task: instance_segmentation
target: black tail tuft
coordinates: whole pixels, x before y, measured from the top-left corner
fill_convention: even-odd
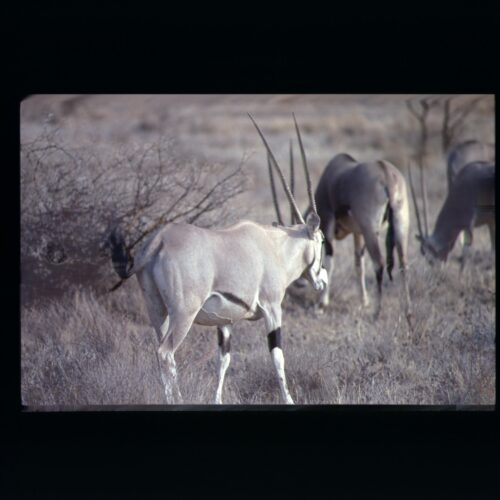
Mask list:
[[[123,281],[132,275],[130,272],[133,266],[133,259],[129,251],[126,246],[124,237],[121,229],[118,225],[112,231],[109,237],[109,241],[111,249],[111,256],[114,268],[116,272]]]
[[[393,210],[388,202],[387,209],[388,229],[386,237],[386,254],[387,272],[390,280],[392,281],[392,272],[394,265],[394,248],[395,244],[394,231]]]

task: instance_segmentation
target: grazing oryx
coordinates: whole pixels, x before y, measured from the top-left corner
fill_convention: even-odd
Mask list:
[[[460,233],[464,231],[467,236],[461,260],[461,270],[463,270],[473,239],[472,234],[473,228],[485,225],[489,226],[492,248],[494,252],[495,245],[495,167],[494,163],[478,161],[466,164],[458,173],[452,182],[450,190],[436,221],[433,233],[429,236],[428,227],[424,224],[425,234],[422,228],[410,167],[409,171],[410,185],[417,218],[418,229],[419,233],[417,237],[421,244],[421,252],[431,264],[437,259],[441,261],[446,261]],[[424,221],[428,220],[426,215]]]
[[[483,143],[476,140],[469,140],[460,143],[450,149],[447,161],[447,170],[448,190],[449,192],[453,183],[460,170],[469,163],[478,161],[495,163],[495,148],[493,144]]]
[[[379,233],[384,223],[388,224],[386,247],[387,272],[391,280],[394,263],[393,252],[396,245],[403,279],[407,318],[410,323],[411,306],[407,276],[407,250],[409,226],[409,210],[405,179],[396,167],[387,161],[360,163],[347,154],[338,154],[327,165],[318,183],[314,197],[321,223],[320,227],[325,235],[325,265],[329,282],[333,268],[333,239],[341,240],[352,233],[354,241],[354,254],[360,294],[363,306],[367,306],[369,302],[365,285],[364,252],[366,247],[375,267],[377,286],[377,302],[375,310],[375,318],[380,314],[384,262],[378,239]],[[327,286],[322,292],[320,298],[320,307],[326,307],[329,302],[329,291]]]
[[[221,403],[224,377],[230,361],[230,344],[231,328],[235,321],[264,319],[270,352],[277,374],[283,400],[287,403],[293,404],[285,378],[284,359],[281,347],[282,302],[287,286],[300,277],[305,277],[317,291],[327,286],[326,272],[322,267],[322,246],[324,238],[320,228],[319,214],[313,212],[304,220],[287,185],[284,177],[262,133],[250,116],[280,177],[290,202],[300,223],[292,227],[273,227],[244,220],[228,228],[215,230],[204,229],[188,224],[171,224],[149,237],[133,260],[126,250],[123,238],[117,230],[111,237],[112,255],[115,270],[123,280],[136,274],[146,302],[149,315],[159,340],[158,359],[167,401],[181,402],[174,354],[193,324],[217,327],[219,348],[219,376],[215,402]]]

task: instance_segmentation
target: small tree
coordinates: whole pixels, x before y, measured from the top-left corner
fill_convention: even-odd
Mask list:
[[[414,157],[419,167],[420,171],[421,190],[423,199],[424,225],[426,236],[428,233],[428,210],[427,193],[425,183],[424,165],[426,157],[428,153],[428,141],[429,137],[428,122],[429,113],[433,109],[439,106],[439,96],[431,96],[406,101],[407,107],[413,117],[418,121],[419,127],[419,133]],[[412,184],[412,193],[415,204],[416,202]],[[410,173],[410,182],[411,180],[411,171]]]
[[[485,96],[481,96],[469,98],[460,102],[458,98],[462,96],[453,95],[443,98],[443,116],[441,134],[441,144],[443,155],[447,154],[450,147],[457,139],[457,138],[462,132],[467,118],[476,108],[478,104]]]

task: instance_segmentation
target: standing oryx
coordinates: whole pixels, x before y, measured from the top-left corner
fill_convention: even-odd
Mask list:
[[[377,302],[375,310],[375,318],[380,314],[384,262],[378,238],[382,226],[387,223],[386,249],[387,271],[391,280],[394,263],[393,252],[396,245],[403,279],[407,320],[411,318],[411,306],[407,275],[407,252],[409,225],[409,207],[405,179],[396,167],[387,161],[360,163],[349,155],[343,153],[335,156],[328,164],[323,172],[316,189],[314,199],[321,222],[320,227],[325,236],[325,267],[330,281],[333,268],[333,239],[341,240],[352,233],[354,241],[354,254],[360,295],[363,307],[369,304],[365,283],[364,252],[366,247],[375,267],[377,286]],[[329,291],[327,286],[322,292],[320,298],[320,306],[325,307],[329,302]]]
[[[429,236],[428,227],[424,223],[424,231],[422,227],[410,169],[410,183],[417,219],[419,233],[416,238],[421,242],[421,253],[426,256],[431,264],[435,259],[446,261],[460,233],[464,231],[466,235],[461,262],[461,270],[463,270],[473,241],[473,228],[484,225],[489,225],[492,249],[495,249],[495,166],[492,162],[476,161],[467,164],[460,170],[452,182],[448,195],[437,218],[433,233]],[[424,221],[428,220],[425,213]]]
[[[238,320],[256,320],[264,318],[270,351],[277,374],[283,399],[287,403],[293,403],[285,380],[284,359],[281,347],[282,302],[287,287],[299,277],[306,277],[316,290],[321,290],[327,285],[326,272],[322,267],[322,250],[323,238],[318,214],[313,212],[304,220],[287,185],[284,177],[265,139],[257,125],[250,116],[280,177],[290,202],[300,223],[292,227],[276,227],[243,221],[225,229],[212,230],[199,228],[189,224],[171,224],[149,237],[133,260],[125,249],[124,240],[117,231],[111,237],[113,263],[116,271],[124,279],[136,274],[146,302],[149,315],[159,340],[158,360],[168,402],[180,400],[174,354],[193,324],[217,326],[219,349],[219,378],[215,401],[220,404],[224,377],[230,361],[230,344],[231,326]]]

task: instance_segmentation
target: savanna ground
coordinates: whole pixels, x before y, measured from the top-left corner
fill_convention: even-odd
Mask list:
[[[361,160],[388,159],[405,172],[408,159],[414,152],[418,134],[418,124],[405,107],[406,96],[391,95],[293,96],[34,96],[21,103],[21,220],[22,280],[21,284],[22,402],[29,407],[165,403],[156,357],[156,341],[137,282],[133,277],[112,293],[107,291],[117,280],[103,242],[113,220],[129,221],[131,239],[168,212],[204,226],[223,226],[244,218],[268,224],[275,220],[263,147],[246,113],[250,112],[260,124],[281,164],[287,167],[289,141],[294,135],[291,111],[298,117],[314,184],[331,156],[344,151]],[[455,258],[461,253],[458,242],[446,266],[430,267],[422,258],[415,238],[416,220],[411,206],[410,290],[414,306],[415,328],[410,333],[405,321],[399,272],[392,283],[385,276],[383,313],[375,323],[370,310],[360,310],[354,267],[352,236],[335,244],[336,254],[329,309],[322,315],[314,309],[312,292],[304,299],[287,296],[283,304],[283,339],[287,376],[292,397],[298,404],[389,404],[490,405],[495,403],[495,264],[486,227],[475,230],[472,259],[462,276]],[[241,322],[234,329],[231,364],[227,372],[222,401],[227,404],[280,404],[280,393],[269,354],[263,322]],[[194,326],[176,354],[182,395],[186,404],[210,404],[214,399],[217,377],[217,345],[215,328]],[[429,118],[430,141],[426,165],[431,228],[446,195],[446,169],[439,136],[441,115],[435,110]],[[494,97],[486,96],[468,117],[458,139],[494,140]],[[302,209],[306,208],[307,195],[295,143],[297,198]],[[375,280],[370,260],[366,258],[367,288],[374,304]],[[163,145],[155,150],[163,170],[152,160],[148,165],[149,145]],[[172,202],[186,184],[194,188],[173,207]],[[209,188],[214,178],[223,179],[219,188]],[[154,178],[153,186],[141,184],[144,178]],[[202,200],[207,196],[217,200],[211,206]],[[282,210],[288,213],[282,191]],[[179,173],[178,181],[168,184]]]

